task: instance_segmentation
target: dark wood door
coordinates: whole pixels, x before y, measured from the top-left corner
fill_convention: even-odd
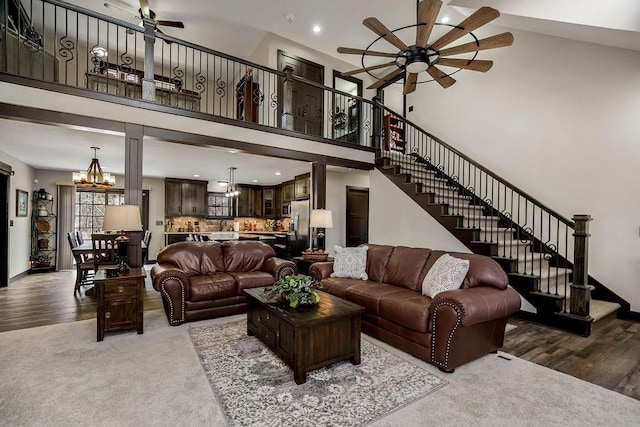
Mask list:
[[[368,242],[369,195],[369,189],[352,187],[347,187],[346,220],[346,244],[350,247],[359,245]]]
[[[292,107],[294,118],[294,130],[310,134],[322,136],[323,134],[324,113],[323,90],[316,87],[298,82],[293,84]],[[281,51],[278,51],[278,64],[279,70],[283,70],[287,66],[292,66],[294,75],[319,84],[324,84],[324,67],[320,65]],[[284,99],[281,94],[278,99]]]
[[[9,279],[9,253],[11,249],[9,243],[9,209],[10,185],[9,180],[11,168],[10,166],[0,162],[0,247],[7,248],[0,256],[0,287],[7,287]]]

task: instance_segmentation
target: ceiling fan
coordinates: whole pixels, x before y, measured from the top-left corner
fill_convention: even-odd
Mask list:
[[[513,43],[513,35],[508,32],[478,40],[472,32],[500,16],[498,11],[489,7],[482,7],[457,25],[441,24],[435,22],[442,5],[442,0],[423,0],[418,3],[417,23],[391,31],[375,17],[366,18],[362,23],[379,36],[365,49],[338,47],[338,53],[362,55],[362,68],[342,73],[347,76],[366,72],[378,80],[367,88],[376,89],[400,79],[406,74],[403,95],[415,91],[417,84],[435,80],[444,88],[448,88],[457,81],[450,75],[462,69],[481,72],[487,72],[493,65],[492,61],[475,59],[478,51],[508,46]],[[415,44],[407,45],[393,33],[416,26],[416,35]],[[369,50],[379,39],[383,39],[399,50],[395,53]],[[431,43],[428,41],[435,25],[444,25],[452,27],[450,31]],[[394,58],[393,61],[365,67],[364,56]],[[447,46],[467,35],[474,37],[471,42],[447,48]],[[393,67],[392,71],[382,77],[378,77],[369,71]],[[426,72],[434,79],[418,82],[418,73]],[[473,58],[448,58],[452,56],[474,52]],[[459,69],[448,74],[435,65],[455,68]]]
[[[139,0],[140,7],[137,14],[129,10],[111,3],[105,2],[104,6],[108,8],[114,8],[119,10],[132,16],[140,21],[145,18],[153,20],[157,25],[170,27],[181,28],[185,28],[184,23],[180,21],[157,20],[155,19],[156,15],[154,11],[150,9],[148,0]],[[120,0],[114,0],[117,2],[124,5],[128,8],[132,6],[127,4]],[[156,28],[156,30],[162,33],[163,32]]]

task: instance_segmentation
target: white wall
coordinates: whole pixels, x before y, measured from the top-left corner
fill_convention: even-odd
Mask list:
[[[399,245],[469,253],[469,249],[454,237],[451,233],[428,214],[414,201],[379,171],[374,170],[370,172],[370,196],[369,241],[376,244]]]
[[[346,246],[346,186],[365,188],[369,188],[369,171],[363,171],[351,170],[344,168],[333,168],[327,171],[326,183],[327,193],[326,203],[327,209],[331,210],[333,215],[333,228],[326,230],[325,246],[331,257],[334,256],[334,245]]]
[[[445,91],[436,84],[422,84],[407,100],[415,109],[408,118],[567,217],[584,213],[592,214],[589,273],[631,303],[632,310],[640,311],[640,251],[639,220],[640,202],[637,189],[640,152],[640,52],[619,49],[526,32],[514,32],[515,41],[512,47],[481,52],[478,58],[495,60],[494,67],[486,74],[464,71],[454,75],[458,82]]]
[[[32,208],[31,203],[33,179],[34,179],[34,170],[29,166],[0,150],[0,161],[11,166],[15,174],[9,177],[10,181],[10,187],[8,196],[9,200],[9,221],[13,220],[13,226],[9,227],[9,242],[8,246],[9,256],[9,277],[10,279],[28,270],[31,245],[31,214]],[[16,217],[16,190],[18,189],[29,192],[28,214],[27,217]]]

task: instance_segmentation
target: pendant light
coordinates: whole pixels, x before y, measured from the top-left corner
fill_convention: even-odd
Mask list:
[[[108,173],[103,172],[97,157],[97,151],[100,147],[91,147],[94,151],[94,156],[87,170],[73,173],[73,180],[77,187],[86,188],[112,188],[115,184],[115,178]]]
[[[234,179],[234,173],[236,169],[236,167],[230,167],[229,170],[229,179],[228,183],[227,190],[225,193],[225,197],[235,197],[239,196],[241,192],[240,191]]]

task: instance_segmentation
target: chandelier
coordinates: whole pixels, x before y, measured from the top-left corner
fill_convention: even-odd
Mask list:
[[[234,173],[236,169],[235,167],[230,167],[229,170],[229,179],[228,183],[227,190],[224,195],[226,196],[224,197],[235,197],[239,196],[241,192],[240,192],[237,185],[234,180]]]
[[[112,188],[115,184],[115,178],[108,173],[103,172],[97,157],[97,151],[100,147],[91,147],[94,151],[94,156],[87,170],[73,173],[73,180],[77,187],[88,188]]]

